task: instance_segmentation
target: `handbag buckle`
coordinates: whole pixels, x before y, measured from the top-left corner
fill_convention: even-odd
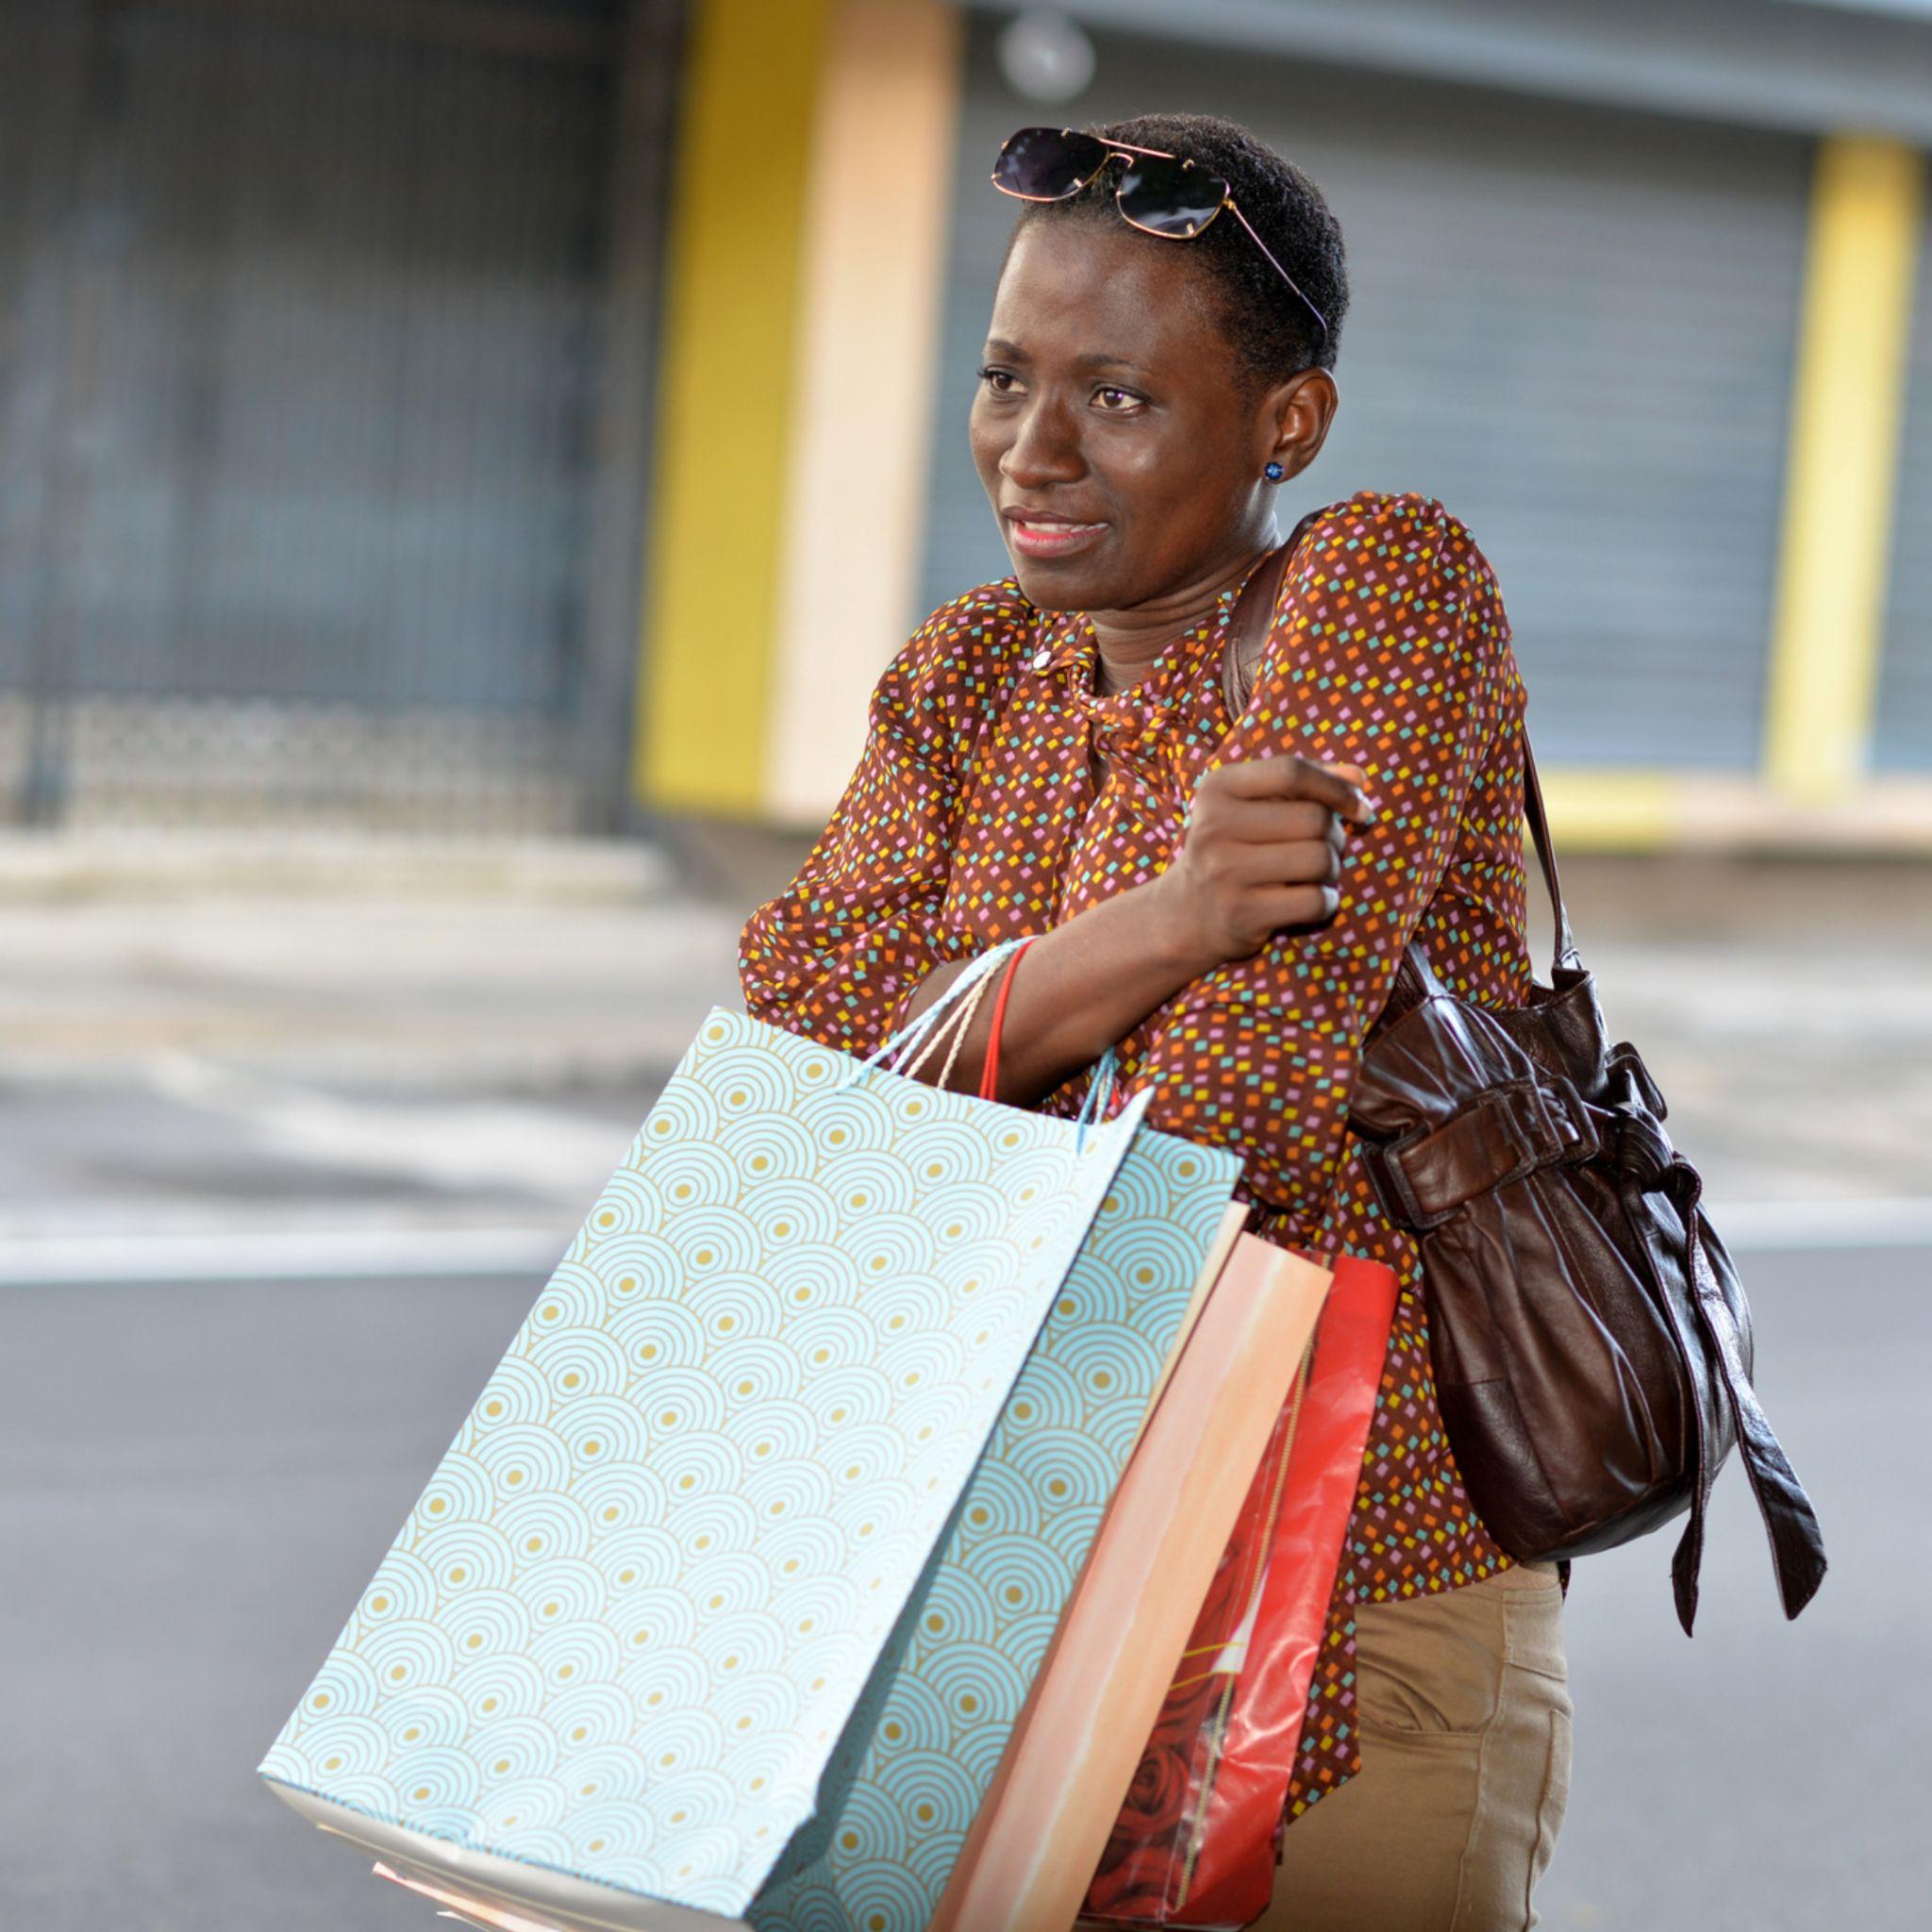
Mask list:
[[[1397,1223],[1420,1233],[1441,1225],[1457,1214],[1470,1198],[1524,1178],[1547,1164],[1574,1162],[1601,1155],[1603,1143],[1586,1105],[1572,1084],[1558,1076],[1553,1091],[1529,1078],[1485,1090],[1456,1116],[1440,1124],[1424,1124],[1389,1142],[1362,1140],[1360,1151],[1386,1209]],[[1441,1155],[1424,1162],[1436,1205],[1425,1205],[1410,1172],[1410,1158],[1424,1143],[1444,1143],[1460,1151],[1450,1158],[1446,1175]],[[1466,1178],[1452,1199],[1439,1183],[1457,1172]],[[1476,1152],[1479,1148],[1492,1158],[1486,1163]]]
[[[1451,1218],[1454,1208],[1432,1215],[1424,1209],[1409,1181],[1402,1158],[1408,1147],[1429,1131],[1422,1128],[1389,1143],[1363,1138],[1358,1141],[1359,1152],[1386,1212],[1396,1224],[1417,1233],[1433,1227]]]

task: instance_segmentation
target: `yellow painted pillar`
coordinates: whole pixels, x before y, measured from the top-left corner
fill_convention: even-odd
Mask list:
[[[1879,660],[1917,248],[1922,228],[1924,166],[1920,151],[1892,139],[1846,134],[1824,140],[1818,151],[1793,395],[1763,750],[1763,779],[1773,792],[1794,802],[1824,804],[1854,788],[1865,775]]]
[[[957,7],[938,0],[702,0],[685,92],[671,242],[653,539],[638,689],[636,792],[657,808],[807,825],[823,821],[862,748],[868,694],[882,668],[906,639],[923,539],[963,27]]]
[[[694,8],[674,176],[651,536],[634,741],[636,795],[658,808],[749,817],[761,801],[796,374],[797,308],[805,257],[809,163],[832,0],[703,0]]]

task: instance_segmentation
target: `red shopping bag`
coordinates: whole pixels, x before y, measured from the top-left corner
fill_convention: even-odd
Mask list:
[[[1333,1285],[1293,1391],[1281,1412],[1086,1898],[1081,1924],[1197,1928],[1240,1928],[1259,1916],[1271,1899],[1282,1812],[1374,1409],[1399,1285],[1393,1269],[1364,1257],[1342,1254],[1333,1260]]]

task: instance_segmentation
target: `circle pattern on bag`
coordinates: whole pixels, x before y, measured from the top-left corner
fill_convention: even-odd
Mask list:
[[[876,1073],[795,1036],[718,1009],[708,1019],[495,1369],[260,1772],[381,1820],[546,1868],[733,1916],[743,1910],[802,1820],[881,1645],[928,1559],[1132,1137],[1135,1118],[1076,1139],[1073,1126]]]

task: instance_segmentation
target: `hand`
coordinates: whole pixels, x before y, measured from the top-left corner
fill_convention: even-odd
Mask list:
[[[1200,974],[1255,954],[1282,927],[1324,924],[1339,909],[1341,863],[1347,845],[1347,821],[1364,824],[1373,815],[1373,802],[1363,791],[1361,769],[1291,754],[1228,763],[1207,773],[1196,785],[1189,823],[1180,850],[1150,887],[1175,944]]]

